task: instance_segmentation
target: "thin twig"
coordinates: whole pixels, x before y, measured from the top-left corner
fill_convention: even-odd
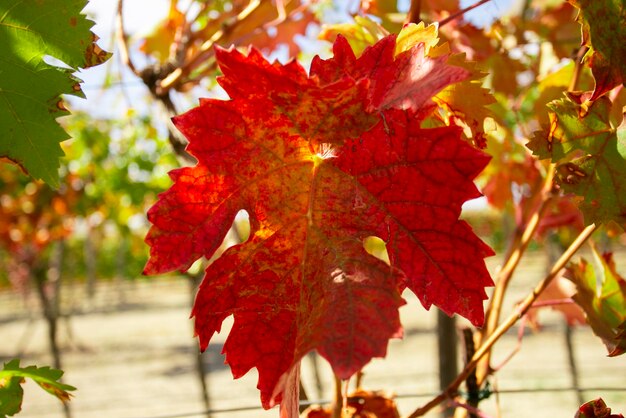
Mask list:
[[[190,2],[188,8],[183,15],[184,17],[182,24],[176,28],[175,35],[172,43],[170,46],[168,60],[178,65],[182,65],[184,61],[185,55],[188,48],[188,42],[192,24],[187,18],[188,12],[194,2]]]
[[[580,81],[580,76],[582,69],[583,63],[583,59],[589,48],[584,45],[579,48],[577,55],[575,59],[575,65],[574,70],[570,84],[567,91],[573,91],[577,90],[579,79]]]
[[[362,369],[356,373],[355,382],[355,390],[357,391],[361,389],[362,387],[362,382],[364,375],[364,373]]]
[[[185,79],[185,83],[188,83],[192,85],[196,84],[202,79],[215,70],[217,64],[212,50],[208,50],[205,55],[205,59],[200,69],[200,64],[193,68],[194,72],[193,76]],[[267,31],[269,27],[273,26],[274,24],[278,25],[292,20],[295,15],[304,11],[310,5],[304,3],[289,12],[284,19],[274,19],[273,21],[265,23],[258,28]],[[230,39],[231,44],[236,45],[244,44],[247,39],[251,37],[254,31],[242,35],[232,39]],[[233,28],[230,26],[229,31]],[[278,13],[281,13],[279,9]]]
[[[516,345],[510,353],[497,365],[491,369],[495,372],[499,370],[505,366],[521,349],[523,339],[527,320],[529,316],[525,315],[520,319],[518,330],[517,341]],[[535,302],[531,308],[536,306]]]
[[[124,28],[123,13],[123,0],[119,0],[117,7],[116,24],[117,28],[116,33],[118,42],[118,46],[121,59],[124,64],[136,75],[140,78],[140,73],[136,68],[130,57],[128,48],[127,39]]]
[[[407,23],[413,23],[417,24],[421,22],[422,21],[420,17],[421,11],[421,0],[411,0],[411,5],[409,11],[407,15]]]
[[[164,79],[160,83],[159,88],[160,92],[169,91],[175,84],[179,82],[182,77],[190,72],[201,61],[206,59],[206,55],[221,38],[231,31],[236,24],[247,17],[261,5],[261,0],[253,0],[246,8],[237,15],[233,23],[224,26],[213,34],[210,38],[203,43],[195,54],[183,65],[177,68]]]
[[[572,332],[572,328],[569,324],[565,323],[565,339],[568,357],[568,364],[570,368],[570,372],[572,381],[572,385],[576,390],[577,401],[580,406],[585,402],[582,390],[580,390],[579,375],[574,346]]]
[[[266,25],[278,25],[285,21],[287,17],[285,5],[284,0],[275,0],[275,2],[277,10],[277,18],[267,23]]]
[[[458,388],[472,372],[482,357],[491,350],[492,346],[528,311],[539,296],[566,265],[572,257],[586,241],[597,228],[596,224],[591,224],[584,229],[570,246],[555,263],[549,273],[534,289],[523,301],[518,307],[488,338],[478,349],[471,360],[453,382],[442,392],[426,404],[409,415],[408,418],[415,418],[423,415],[439,404],[447,399],[451,399],[455,397]]]
[[[455,401],[450,401],[451,406],[456,407],[464,408],[465,409],[472,414],[480,418],[493,418],[489,415],[488,415],[481,411],[479,409],[468,404]]]
[[[461,16],[467,12],[472,10],[492,0],[481,0],[451,15],[440,21],[439,22],[439,27],[443,26],[444,25]]]
[[[544,300],[536,302],[532,305],[532,309],[544,307],[551,307],[559,305],[573,304],[576,302],[571,298],[563,298],[559,299],[556,299]]]
[[[299,380],[299,413],[303,412],[307,409],[307,405],[302,402],[303,401],[308,401],[309,397],[303,384],[302,379],[301,377]]]

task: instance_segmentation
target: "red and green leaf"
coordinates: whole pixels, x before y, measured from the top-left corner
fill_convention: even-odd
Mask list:
[[[490,158],[461,140],[460,127],[422,129],[419,123],[435,107],[431,98],[447,85],[464,80],[469,75],[466,69],[446,64],[447,56],[432,58],[424,56],[422,43],[395,56],[395,36],[388,36],[356,58],[344,37],[338,37],[331,60],[314,59],[310,77],[298,63],[270,64],[254,49],[246,56],[233,49],[215,52],[224,75],[219,81],[232,100],[202,100],[199,106],[173,120],[189,141],[188,151],[199,160],[196,166],[172,171],[173,185],[147,213],[153,225],[146,239],[151,247],[151,257],[144,272],[151,274],[188,268],[198,257],[212,257],[240,209],[248,212],[252,231],[246,242],[230,248],[208,267],[192,313],[202,349],[227,317],[233,314],[235,322],[223,349],[235,378],[256,366],[263,405],[267,407],[281,401],[287,378],[302,357],[314,348],[329,361],[339,377],[348,378],[372,358],[385,356],[388,339],[403,335],[397,310],[404,302],[399,294],[408,286],[428,309],[433,303],[449,314],[459,313],[477,325],[483,324],[484,288],[492,283],[482,258],[493,253],[459,217],[463,202],[481,195],[472,182]],[[373,235],[386,242],[390,265],[365,251],[363,242]]]
[[[578,20],[582,27],[582,43],[590,48],[586,57],[595,80],[595,88],[591,100],[595,100],[610,90],[626,81],[626,27],[624,23],[626,16],[626,8],[623,0],[567,0],[579,10]]]
[[[569,278],[576,284],[577,292],[573,297],[574,301],[585,311],[587,321],[597,336],[601,338],[606,346],[610,356],[616,356],[626,352],[626,337],[624,330],[626,319],[626,281],[617,273],[611,252],[601,255],[595,254],[603,270],[597,271],[584,259],[569,266]]]
[[[581,206],[587,224],[614,221],[622,226],[626,225],[626,148],[626,123],[616,127],[610,117],[612,104],[608,98],[604,97],[592,102],[585,101],[587,94],[568,93],[568,98],[548,103],[550,125],[539,131],[527,145],[540,159],[548,159],[557,164],[557,180],[565,192],[575,194],[583,199]]]

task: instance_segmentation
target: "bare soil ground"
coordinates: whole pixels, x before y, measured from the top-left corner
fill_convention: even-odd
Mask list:
[[[71,403],[73,418],[165,418],[206,416],[195,371],[196,342],[193,338],[189,317],[191,293],[187,279],[172,277],[160,277],[129,282],[100,284],[94,299],[86,299],[84,286],[79,284],[66,287],[63,306],[66,312],[72,312],[70,319],[61,323],[61,342],[64,352],[65,381],[78,388]],[[511,418],[573,417],[578,404],[576,391],[572,391],[572,377],[567,355],[564,321],[558,314],[547,312],[542,315],[544,327],[540,332],[526,331],[520,350],[492,381],[492,388],[498,392],[480,405],[487,415]],[[413,295],[406,293],[407,304],[401,310],[405,333],[404,339],[391,341],[387,358],[374,361],[365,368],[364,386],[369,389],[384,389],[397,395],[401,413],[406,414],[427,401],[438,391],[435,311],[426,312]],[[583,398],[587,400],[602,396],[615,412],[626,413],[626,357],[607,358],[604,347],[587,326],[573,329],[574,353],[578,369]],[[27,305],[14,292],[0,292],[0,360],[8,360],[19,354],[23,364],[51,365],[46,342],[46,327],[40,316],[34,296]],[[202,358],[210,370],[208,381],[213,418],[278,417],[277,410],[264,411],[260,408],[255,373],[234,381],[220,353],[229,325],[215,338]],[[22,418],[62,418],[60,403],[31,383],[26,383]],[[505,314],[511,311],[515,301],[521,299],[541,277],[546,268],[539,254],[523,265],[513,282],[511,295],[506,302]],[[319,369],[324,384],[321,394],[316,388],[311,358],[306,358],[303,363],[304,385],[312,398],[329,399],[332,388],[330,370],[324,360],[319,359]],[[517,345],[517,329],[513,329],[498,343],[494,356],[495,362],[506,357]],[[497,268],[498,260],[493,258],[490,262],[492,269]],[[439,416],[435,411],[427,416]]]

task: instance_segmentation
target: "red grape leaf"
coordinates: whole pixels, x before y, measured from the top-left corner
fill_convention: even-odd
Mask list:
[[[585,404],[581,405],[574,418],[624,418],[622,414],[612,414],[611,408],[608,407],[602,398],[598,398],[591,401],[586,402]]]
[[[465,132],[470,137],[473,144],[482,149],[486,147],[486,137],[483,125],[486,118],[494,116],[488,105],[495,103],[495,99],[487,89],[483,88],[481,79],[488,75],[478,69],[475,62],[466,61],[465,54],[458,54],[448,57],[447,63],[467,70],[469,76],[464,81],[448,85],[433,98],[439,107],[441,112],[435,112],[434,116],[440,119],[447,125],[455,125],[468,128]],[[450,47],[446,42],[438,47],[439,39],[438,29],[436,24],[425,26],[422,21],[418,24],[405,25],[398,36],[396,51],[403,51],[406,45],[414,45],[423,41],[426,55],[433,58],[445,51],[446,57]]]
[[[349,417],[360,418],[370,417],[383,418],[400,418],[396,403],[393,399],[392,395],[381,391],[367,391],[362,389],[359,389],[349,394],[346,399],[346,407],[342,412],[342,417],[349,418]],[[331,418],[333,414],[330,407],[312,406],[302,413],[302,418]]]
[[[398,56],[422,42],[428,65],[435,63],[438,56],[442,56],[437,67],[439,71],[435,73],[426,65],[422,70],[425,76],[422,83],[433,83],[438,90],[441,84],[448,84],[433,98],[442,112],[435,112],[434,116],[441,120],[447,125],[466,127],[472,142],[479,148],[486,148],[486,137],[483,126],[484,120],[488,117],[493,117],[492,112],[486,107],[496,101],[487,89],[483,88],[481,80],[486,74],[477,69],[475,63],[466,61],[464,53],[449,57],[449,46],[446,42],[438,47],[439,39],[437,24],[426,25],[422,21],[418,24],[406,24],[397,36],[394,54]],[[354,24],[340,24],[329,27],[321,34],[327,38],[336,38],[338,34],[345,34],[352,50],[359,53],[367,47],[384,37],[386,31],[375,22],[362,17],[356,16]],[[401,97],[396,98],[406,107],[420,107],[422,103],[416,93],[408,90],[409,101],[403,102]],[[325,73],[332,66],[326,65],[321,61],[314,64],[312,73]],[[466,79],[451,85],[446,77],[456,77],[461,74],[461,69],[466,69]],[[381,67],[384,65],[390,55],[387,47],[380,43],[378,49],[385,52]],[[420,68],[419,58],[409,65]],[[419,73],[411,72],[411,77],[419,77]],[[452,65],[442,66],[443,60]],[[424,57],[421,53],[415,57]]]
[[[311,65],[311,75],[319,77],[320,81],[327,84],[338,81],[347,76],[356,79],[370,79],[369,110],[382,110],[390,108],[410,109],[414,110],[421,109],[432,103],[432,97],[448,85],[465,80],[470,76],[470,71],[460,67],[446,64],[449,54],[433,58],[424,55],[424,44],[420,43],[408,50],[395,55],[395,36],[387,36],[369,48],[357,59],[346,39],[339,35],[333,46],[334,57],[325,61],[316,56]]]
[[[281,401],[290,370],[306,353],[314,349],[328,359],[337,375],[346,379],[361,368],[373,357],[385,356],[388,339],[402,335],[397,308],[404,303],[399,293],[408,286],[428,309],[433,303],[449,314],[460,313],[478,326],[484,321],[485,286],[493,285],[482,259],[493,252],[474,235],[468,224],[458,219],[463,202],[481,195],[472,182],[490,158],[462,141],[460,128],[421,129],[420,124],[432,96],[450,83],[464,80],[468,71],[445,64],[445,55],[434,60],[423,56],[422,44],[394,56],[395,36],[389,36],[356,58],[343,37],[338,38],[331,61],[315,60],[310,78],[298,63],[270,64],[253,48],[247,57],[235,50],[216,49],[216,57],[224,75],[219,81],[232,100],[202,100],[199,106],[173,120],[189,141],[188,151],[198,159],[198,165],[172,171],[173,185],[147,213],[153,225],[146,239],[152,254],[144,272],[150,274],[188,268],[199,256],[210,258],[219,246],[239,210],[247,210],[251,226],[248,241],[232,247],[208,267],[193,309],[196,330],[203,350],[226,317],[234,314],[234,325],[223,348],[235,378],[256,366],[264,408]],[[386,241],[390,265],[365,252],[363,241],[372,235]]]
[[[590,48],[587,58],[596,83],[594,91],[590,100],[595,100],[615,87],[626,82],[626,28],[624,24],[626,13],[626,8],[623,0],[567,0],[580,10],[577,20],[582,25],[582,43]]]

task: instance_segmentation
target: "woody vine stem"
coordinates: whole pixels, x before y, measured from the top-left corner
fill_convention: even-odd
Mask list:
[[[482,385],[491,371],[490,364],[491,349],[501,336],[523,317],[539,296],[566,265],[572,257],[589,238],[598,227],[594,224],[587,226],[557,261],[548,274],[523,301],[513,313],[498,327],[503,300],[510,281],[524,253],[533,237],[542,218],[554,199],[553,185],[555,172],[555,164],[549,164],[538,198],[540,203],[534,205],[534,209],[528,218],[526,226],[521,234],[517,232],[513,244],[505,258],[504,266],[496,278],[496,286],[486,314],[485,328],[481,331],[481,341],[479,347],[465,367],[453,382],[442,392],[425,405],[411,413],[407,418],[413,418],[421,416],[447,399],[453,401],[459,386],[476,370],[478,384]],[[581,47],[575,59],[575,69],[568,91],[576,90],[582,65],[582,60],[587,48]]]

